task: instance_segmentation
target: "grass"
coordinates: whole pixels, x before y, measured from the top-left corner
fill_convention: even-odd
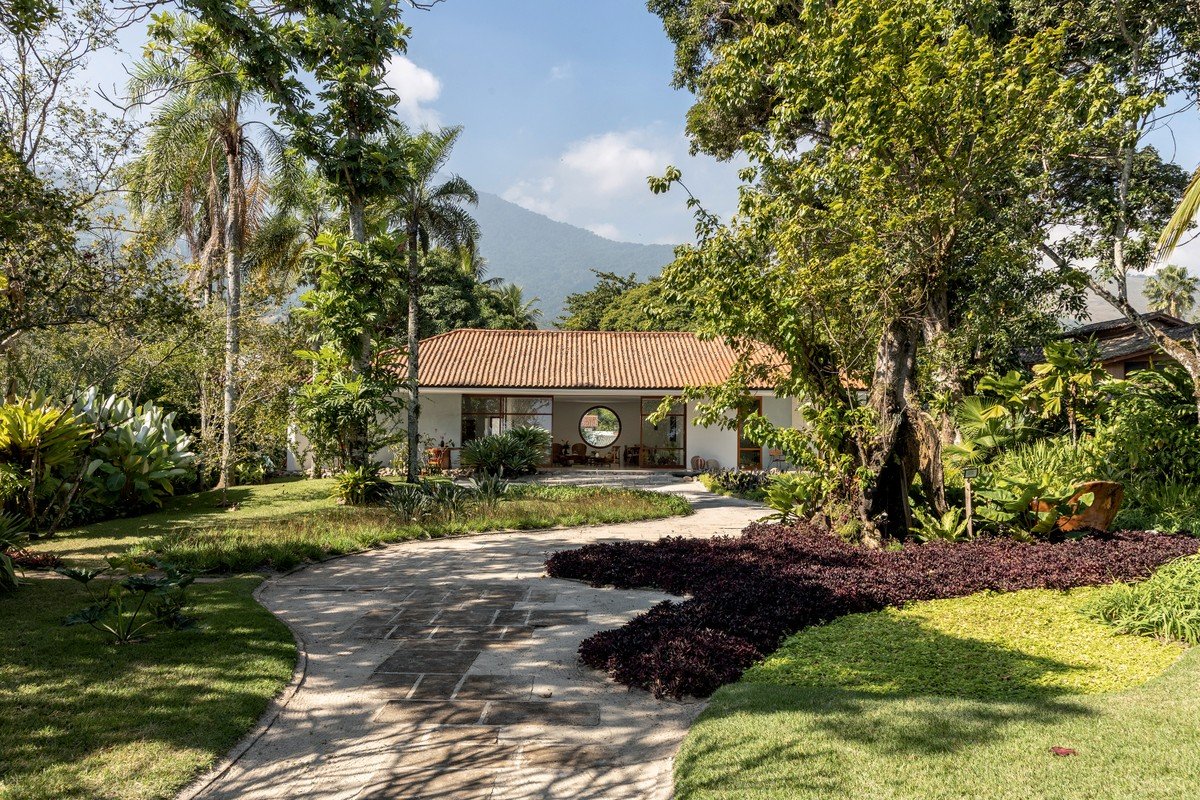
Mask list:
[[[168,798],[230,748],[250,728],[290,678],[297,654],[288,629],[251,598],[259,577],[237,577],[189,589],[202,628],[175,632],[162,630],[146,641],[122,646],[109,644],[89,627],[63,627],[62,618],[88,603],[85,588],[66,580],[30,579],[12,596],[0,597],[0,619],[6,620],[4,637],[0,637],[0,796],[6,800],[34,800],[68,798]]]
[[[1200,713],[1200,649],[1185,652],[1181,645],[1121,635],[1079,613],[1105,589],[1085,588],[1064,593],[1038,590],[917,603],[902,609],[846,617],[792,636],[780,651],[747,672],[742,681],[719,690],[685,742],[676,764],[676,789],[679,800],[844,798],[948,800],[984,797],[995,800],[1161,798],[1191,796],[1200,778],[1200,752],[1194,747],[1195,721]],[[1078,755],[1055,757],[1050,747],[1071,747]]]
[[[690,505],[681,497],[648,491],[575,487],[516,486],[494,509],[474,508],[455,520],[403,525],[384,508],[340,507],[331,498],[332,480],[282,482],[230,490],[231,507],[222,507],[220,491],[173,499],[163,510],[142,517],[104,522],[68,531],[36,548],[55,552],[72,562],[102,562],[106,556],[153,555],[194,570],[240,572],[263,568],[288,569],[302,563],[392,542],[479,532],[613,523],[660,518],[689,513]]]
[[[1184,642],[1190,645],[1200,644],[1200,557],[1193,556],[1179,559],[1160,568],[1146,581],[1134,584],[1118,583],[1107,588],[1092,602],[1083,610],[1091,618],[1108,624],[1123,633]]]

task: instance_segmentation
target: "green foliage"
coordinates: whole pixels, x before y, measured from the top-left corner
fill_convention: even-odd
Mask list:
[[[1195,483],[1183,483],[1169,481],[1161,483],[1139,482],[1127,500],[1127,508],[1120,512],[1116,522],[1120,528],[1136,530],[1156,529],[1171,533],[1182,532],[1200,535],[1200,486]]]
[[[18,549],[28,541],[27,531],[28,527],[26,520],[19,515],[0,511],[0,594],[10,593],[18,587],[19,583],[13,560],[7,551]]]
[[[92,600],[90,605],[68,616],[64,622],[68,625],[85,624],[109,636],[118,644],[127,644],[141,640],[150,625],[158,624],[172,630],[179,630],[193,626],[197,620],[184,613],[187,603],[186,591],[194,580],[194,574],[156,561],[155,566],[164,573],[159,577],[137,574],[118,580],[108,581],[103,588],[96,588],[94,580],[107,570],[59,568],[56,572],[85,586]]]
[[[1048,342],[1044,347],[1044,361],[1033,367],[1034,378],[1026,388],[1026,395],[1035,400],[1043,418],[1065,417],[1068,429],[1073,439],[1078,437],[1080,421],[1090,421],[1097,411],[1096,407],[1102,396],[1100,391],[1111,378],[1098,362],[1094,346],[1078,343],[1071,340]],[[1086,415],[1086,420],[1080,420],[1080,415]]]
[[[1200,556],[1191,556],[1177,560],[1160,568],[1148,580],[1135,584],[1117,583],[1107,588],[1083,608],[1083,613],[1091,619],[1110,625],[1122,633],[1151,637],[1168,641],[1178,641],[1190,645],[1200,645]]]
[[[339,503],[352,506],[376,505],[382,503],[391,491],[391,484],[382,476],[380,466],[375,463],[365,466],[350,467],[335,476],[335,483],[333,495]]]
[[[538,466],[545,462],[551,442],[551,434],[538,426],[524,425],[495,436],[485,436],[463,444],[461,459],[463,465],[485,475],[518,476],[536,472]]]
[[[766,492],[770,485],[773,473],[762,471],[728,469],[701,473],[699,480],[709,491],[748,500],[760,501],[764,499]]]
[[[166,412],[151,402],[136,407],[131,399],[114,395],[101,397],[94,386],[74,403],[74,411],[101,433],[90,449],[87,480],[90,485],[88,497],[104,506],[132,509],[160,506],[164,497],[174,494],[173,483],[187,475],[194,460],[190,437],[177,431],[174,426],[175,414]]]
[[[509,484],[498,474],[491,474],[483,473],[473,477],[471,487],[475,497],[485,508],[492,509],[502,500],[509,489]]]
[[[387,506],[401,524],[418,524],[434,513],[433,504],[423,484],[411,484],[405,483],[394,486],[387,496],[386,501]]]
[[[912,510],[918,525],[917,529],[913,532],[914,538],[923,542],[937,540],[954,542],[963,541],[968,538],[968,521],[965,517],[965,513],[962,508],[951,507],[945,513],[938,515],[931,511],[915,505]]]
[[[807,519],[815,512],[824,498],[823,482],[820,476],[804,472],[786,472],[769,476],[764,497],[765,503],[777,513],[773,516],[781,522],[786,523]]]
[[[601,330],[601,322],[608,309],[628,291],[639,285],[638,277],[634,272],[627,276],[622,276],[615,273],[591,269],[597,279],[594,287],[586,291],[569,294],[566,299],[563,314],[554,324],[559,328],[565,330]]]
[[[1004,453],[973,483],[976,515],[994,529],[1019,537],[1030,535],[1041,537],[1051,533],[1059,517],[1084,512],[1094,499],[1088,493],[1072,504],[1068,502],[1082,482],[1097,477],[1092,472],[1092,457],[1086,448],[1063,437],[1036,441]]]
[[[80,463],[95,433],[95,429],[83,417],[35,393],[0,405],[0,462],[3,466],[4,479],[1,484],[6,492],[4,499],[6,506],[23,514],[35,528],[55,517],[63,505],[70,502],[72,488],[69,481],[81,467]],[[88,463],[83,469],[93,468]]]
[[[313,365],[312,379],[296,394],[296,410],[297,420],[314,451],[317,464],[354,464],[356,451],[374,452],[397,441],[398,435],[386,423],[403,410],[403,401],[396,396],[397,381],[387,370],[372,370],[364,374],[353,370],[347,357],[331,345],[324,345],[320,351],[299,351],[299,356]]]
[[[536,330],[542,314],[538,306],[540,297],[526,299],[520,286],[513,283],[507,283],[496,287],[483,287],[482,307],[487,327],[496,329],[519,330]]]

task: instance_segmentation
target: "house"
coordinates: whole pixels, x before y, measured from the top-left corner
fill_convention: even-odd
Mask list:
[[[554,461],[629,468],[682,469],[698,461],[755,470],[781,464],[777,456],[743,438],[734,413],[730,411],[731,428],[697,426],[695,403],[678,402],[658,423],[649,419],[667,397],[678,397],[685,388],[717,384],[728,379],[738,358],[734,348],[719,340],[702,340],[693,333],[460,329],[421,342],[421,439],[450,448],[452,465],[462,444],[478,437],[500,433],[518,425],[535,424],[550,431],[556,445]],[[760,385],[750,391],[749,406],[776,425],[793,425],[793,402]]]
[[[719,340],[702,340],[693,333],[460,329],[423,340],[420,346],[421,413],[419,425],[421,438],[427,446],[445,448],[450,467],[457,467],[462,444],[473,439],[500,433],[520,425],[537,425],[551,432],[555,445],[550,465],[581,465],[639,469],[683,469],[696,463],[752,469],[783,466],[780,455],[744,439],[734,411],[729,413],[730,428],[697,425],[696,403],[680,401],[657,423],[649,418],[666,398],[678,397],[685,388],[718,384],[728,379],[738,358],[734,348]],[[747,407],[760,412],[775,425],[788,426],[794,424],[794,401],[777,396],[765,385],[750,390]]]
[[[1064,336],[1077,341],[1093,341],[1097,348],[1100,361],[1106,371],[1114,377],[1124,378],[1136,371],[1151,368],[1156,362],[1171,361],[1170,357],[1164,354],[1153,339],[1123,317],[1118,319],[1089,324],[1068,331]],[[1176,340],[1191,339],[1198,326],[1163,312],[1148,312],[1141,314],[1141,318]]]

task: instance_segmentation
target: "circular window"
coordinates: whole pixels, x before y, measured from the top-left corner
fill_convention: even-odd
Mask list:
[[[596,406],[585,411],[581,418],[579,427],[581,436],[586,443],[593,447],[607,447],[615,442],[619,436],[621,426],[619,418],[612,409],[602,406]]]

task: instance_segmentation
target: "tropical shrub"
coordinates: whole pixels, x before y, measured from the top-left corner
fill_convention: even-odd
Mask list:
[[[451,521],[455,519],[465,511],[468,503],[473,499],[473,492],[448,480],[423,481],[422,488],[429,500],[434,514]]]
[[[1114,584],[1084,609],[1084,614],[1095,620],[1107,623],[1121,632],[1183,642],[1190,645],[1200,644],[1200,557],[1190,556],[1164,565],[1145,581],[1133,584],[1121,583]]]
[[[427,493],[423,484],[413,484],[405,483],[393,486],[386,499],[386,506],[398,519],[401,524],[407,524],[418,523],[433,514],[435,509],[431,500]]]
[[[472,477],[472,488],[475,498],[482,506],[488,509],[494,509],[509,490],[509,484],[496,474],[481,474]]]
[[[194,462],[190,437],[177,431],[174,426],[175,414],[166,412],[151,402],[136,407],[129,398],[114,395],[100,397],[94,386],[75,402],[74,410],[100,433],[88,450],[87,482],[90,486],[85,496],[93,502],[109,509],[127,510],[160,506],[164,498],[174,493],[173,483],[186,476]]]
[[[26,520],[18,515],[4,512],[0,512],[0,593],[8,593],[13,591],[18,587],[19,583],[16,572],[17,567],[14,557],[21,546],[28,540]]]
[[[771,480],[777,473],[763,471],[726,469],[702,473],[699,478],[703,485],[713,492],[751,500],[763,500]]]
[[[258,453],[246,457],[238,461],[233,468],[234,477],[237,485],[254,485],[266,483],[271,474],[275,472],[275,463],[271,457],[265,453]]]
[[[163,572],[162,576],[132,575],[120,580],[109,581],[102,589],[97,589],[93,581],[107,570],[64,568],[56,570],[59,574],[83,584],[87,589],[93,603],[66,618],[65,625],[86,624],[112,638],[115,643],[126,644],[140,640],[151,625],[158,624],[169,629],[178,630],[193,626],[197,620],[185,613],[187,602],[186,590],[194,580],[194,574],[156,561],[154,566]]]
[[[912,510],[917,525],[913,532],[913,536],[917,541],[924,542],[939,540],[953,542],[966,541],[969,537],[969,525],[962,508],[952,507],[940,515],[915,505]]]
[[[33,394],[0,405],[0,463],[3,467],[0,485],[4,491],[3,501],[6,509],[22,514],[36,530],[45,521],[56,516],[60,507],[69,503],[90,464],[83,460],[95,430],[81,415],[53,403],[43,395]]]
[[[739,536],[708,539],[665,538],[658,541],[595,544],[554,554],[546,563],[551,577],[583,580],[591,585],[658,590],[690,598],[661,603],[622,627],[597,633],[580,644],[580,659],[589,666],[606,671],[620,682],[665,696],[705,696],[774,649],[785,636],[846,614],[878,610],[910,601],[964,596],[982,591],[1012,591],[1031,588],[1061,589],[1143,578],[1165,562],[1200,551],[1200,540],[1136,532],[1068,541],[1025,543],[997,537],[956,544],[938,541],[887,551],[851,546],[809,524],[786,526],[757,524]],[[702,632],[714,632],[711,652],[690,645]]]
[[[502,434],[478,438],[464,443],[461,454],[461,463],[479,473],[506,476],[517,476],[535,473],[538,466],[544,462],[551,440],[548,432],[534,426],[521,426]]]
[[[345,505],[358,506],[379,504],[385,501],[391,492],[392,486],[383,476],[380,465],[372,463],[366,466],[349,468],[334,476],[335,481],[333,495],[338,502]]]
[[[804,472],[789,472],[772,475],[767,484],[764,499],[766,504],[776,512],[772,517],[786,523],[806,519],[814,513],[825,494],[819,476]]]
[[[330,344],[318,351],[301,351],[297,354],[313,364],[313,377],[296,394],[296,414],[300,427],[310,443],[318,466],[352,464],[356,453],[372,453],[384,448],[394,448],[406,436],[391,423],[403,410],[404,404],[397,394],[398,380],[384,369],[364,374],[352,369],[348,358]]]

